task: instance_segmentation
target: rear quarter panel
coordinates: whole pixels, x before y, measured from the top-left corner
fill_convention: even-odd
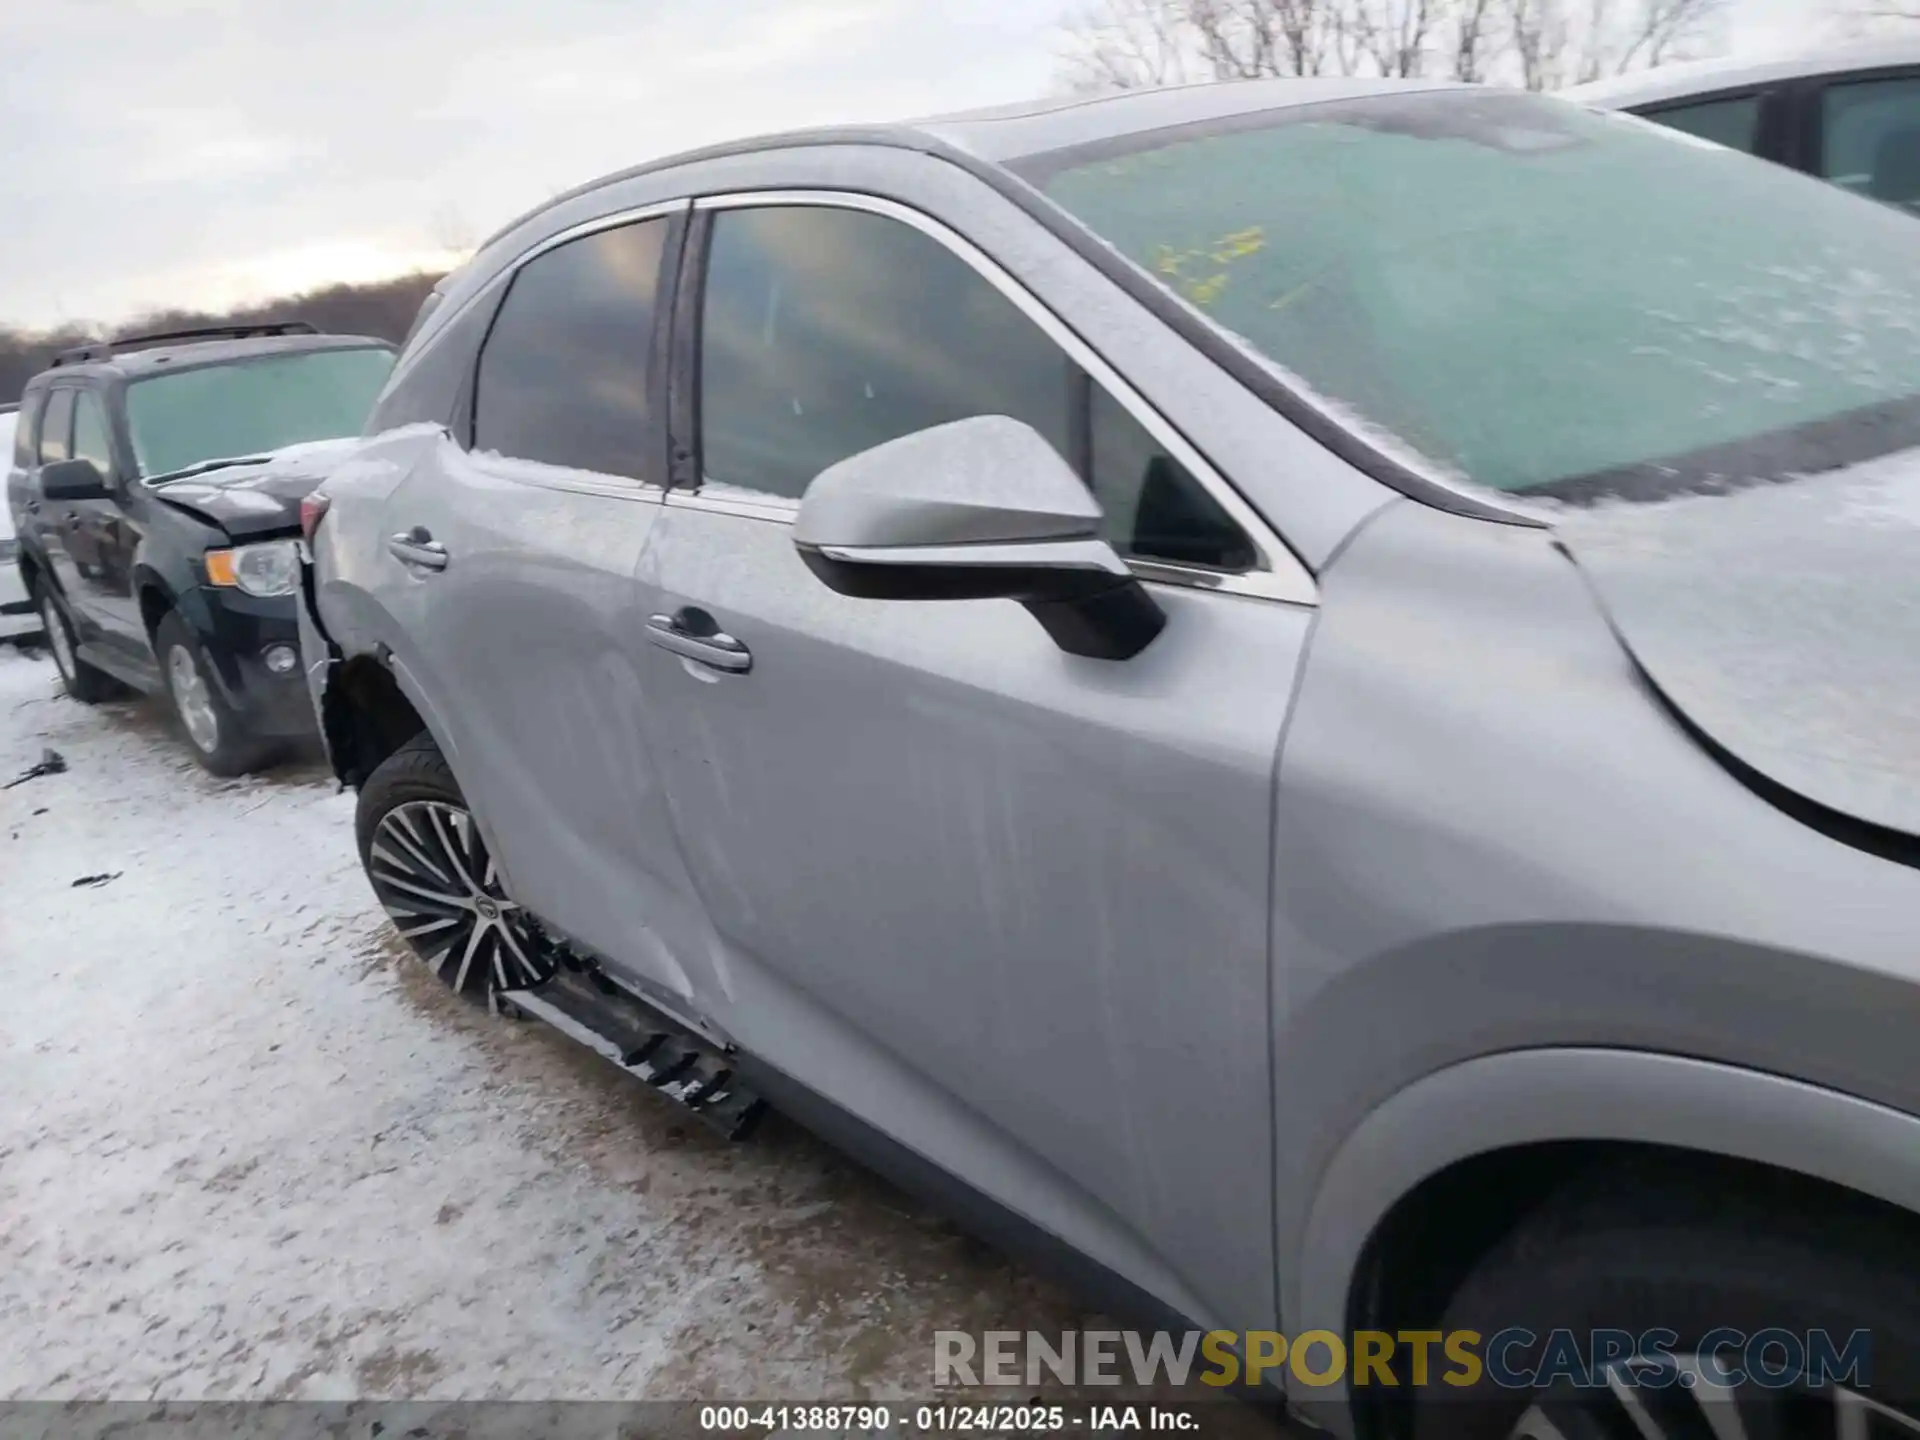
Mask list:
[[[444,431],[438,425],[420,424],[399,428],[370,440],[333,471],[319,487],[330,503],[311,544],[314,611],[328,637],[346,657],[373,653],[381,646],[399,643],[394,618],[380,600],[386,578],[385,534],[386,502]]]

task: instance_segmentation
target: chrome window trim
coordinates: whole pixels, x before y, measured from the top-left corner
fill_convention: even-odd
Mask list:
[[[713,493],[706,488],[706,484],[723,483],[707,481],[700,489],[673,488],[668,490],[668,503],[676,507],[787,524],[791,524],[798,513],[799,502],[788,497],[752,495],[733,491],[723,495]]]
[[[497,284],[509,287],[521,269],[549,251],[586,236],[650,219],[665,218],[688,211],[691,202],[683,198],[614,212],[567,228],[523,251],[450,313],[444,323],[423,342],[415,355],[427,354],[466,309]],[[507,461],[516,465],[538,465],[561,473],[551,478],[544,476],[501,475],[507,482],[558,491],[620,499],[639,499],[658,504],[666,492],[666,485],[633,477],[609,478],[603,482],[584,477],[608,473],[576,471],[528,457],[508,456],[500,452],[467,448],[467,454],[475,463],[487,458]],[[487,342],[485,336],[473,354],[476,367]]]
[[[446,312],[439,325],[418,344],[418,348],[402,353],[400,359],[408,368],[431,351],[466,313],[497,285],[508,284],[524,266],[552,249],[592,234],[649,219],[666,218],[691,210],[692,200],[682,198],[623,209],[579,223],[534,244],[514,257]],[[392,376],[401,374],[401,366],[397,362]]]
[[[450,434],[443,433],[440,443],[454,446],[465,458],[466,463],[482,470],[492,478],[506,484],[608,498],[660,503],[667,492],[664,486],[630,477],[601,476],[607,473],[581,470],[527,457],[510,456],[502,452],[461,447]],[[517,473],[522,469],[536,469],[540,473],[529,474]]]
[[[1225,477],[1111,365],[986,252],[936,218],[900,202],[851,191],[767,190],[700,196],[691,202],[697,211],[796,206],[835,208],[871,213],[909,225],[943,245],[1003,295],[1099,384],[1180,463],[1248,536],[1262,562],[1256,569],[1237,573],[1197,570],[1161,562],[1127,562],[1141,578],[1305,605],[1317,605],[1317,586],[1310,571]],[[698,493],[681,490],[677,495],[694,500]],[[781,518],[770,513],[753,518]]]
[[[552,491],[615,499],[660,504],[667,492],[661,485],[635,479],[599,481],[587,477],[603,472],[568,472],[566,467],[547,467],[563,473],[552,477],[502,473],[491,466],[490,461],[504,460],[516,465],[545,465],[545,462],[501,455],[496,452],[468,452],[470,460],[487,468],[493,477],[506,483]]]

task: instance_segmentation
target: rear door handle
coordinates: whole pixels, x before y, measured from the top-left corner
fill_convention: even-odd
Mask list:
[[[682,657],[731,673],[747,673],[751,668],[752,661],[749,649],[735,637],[718,630],[703,634],[687,629],[680,615],[654,614],[647,621],[648,639],[651,643]]]
[[[425,528],[416,526],[412,530],[394,535],[388,541],[389,552],[404,564],[428,570],[439,571],[447,567],[449,556],[444,546],[433,538]]]

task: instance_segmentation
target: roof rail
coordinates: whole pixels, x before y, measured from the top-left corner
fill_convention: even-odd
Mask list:
[[[105,342],[90,342],[57,353],[51,362],[52,368],[89,362],[110,357],[113,352],[111,345]]]
[[[193,328],[114,337],[110,340],[91,342],[60,352],[52,362],[54,368],[110,358],[119,352],[148,348],[173,342],[320,334],[318,328],[305,320],[277,321]]]

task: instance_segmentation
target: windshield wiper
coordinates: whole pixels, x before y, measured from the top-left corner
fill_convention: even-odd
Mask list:
[[[1920,395],[1870,404],[1833,415],[1667,457],[1631,463],[1524,487],[1511,492],[1519,498],[1556,500],[1576,506],[1607,502],[1653,503],[1688,495],[1723,494],[1764,484],[1779,483],[1849,467],[1920,446]]]
[[[143,483],[149,486],[156,486],[194,477],[225,468],[242,465],[262,463],[272,457],[269,453],[209,459],[189,466],[145,478]]]

